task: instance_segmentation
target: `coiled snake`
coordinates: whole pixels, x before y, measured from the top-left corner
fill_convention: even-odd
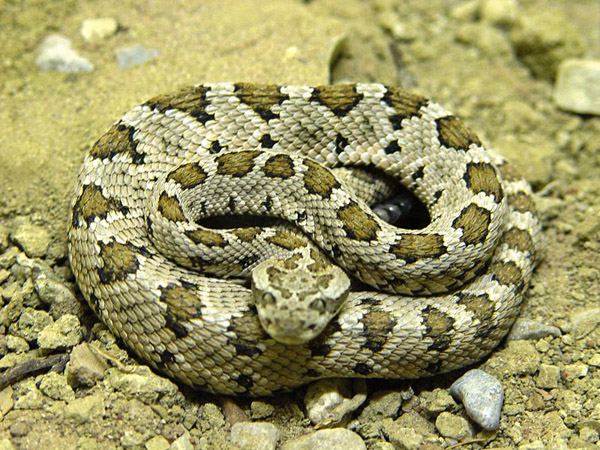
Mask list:
[[[513,323],[534,266],[540,228],[527,182],[515,175],[501,158],[485,150],[476,136],[437,103],[399,89],[372,84],[313,87],[218,83],[198,85],[152,99],[130,110],[97,141],[84,159],[73,203],[68,233],[71,266],[84,297],[110,330],[153,367],[187,384],[211,392],[263,396],[325,377],[414,378],[449,371],[478,361],[498,344]],[[424,229],[404,230],[380,220],[366,204],[382,200],[389,176],[409,189],[427,206],[432,221]],[[206,216],[271,216],[279,219],[268,227],[250,226],[225,230],[203,226]],[[248,285],[237,277],[253,277],[254,298]]]

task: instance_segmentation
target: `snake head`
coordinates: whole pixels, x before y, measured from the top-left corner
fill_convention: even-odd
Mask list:
[[[350,287],[350,279],[343,270],[313,250],[304,254],[296,253],[285,259],[269,259],[256,266],[252,273],[252,290],[260,321],[265,330],[273,339],[284,344],[295,345],[307,342],[319,335],[331,320],[339,311],[348,294]]]

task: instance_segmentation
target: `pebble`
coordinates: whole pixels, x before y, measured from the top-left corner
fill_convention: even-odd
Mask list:
[[[576,311],[570,316],[570,328],[577,338],[588,335],[600,325],[600,308],[589,308]]]
[[[16,334],[20,336],[29,342],[35,342],[42,330],[54,321],[48,312],[31,308],[24,308],[20,315],[20,316],[16,325]]]
[[[71,420],[80,425],[101,419],[104,415],[105,411],[105,405],[103,397],[99,394],[97,395],[90,395],[72,400],[69,404],[65,405],[63,413],[65,418]]]
[[[355,380],[334,378],[330,379],[320,380],[310,385],[307,389],[304,399],[307,415],[313,424],[319,424],[322,426],[328,426],[341,423],[366,400],[366,385],[364,380]]]
[[[174,441],[171,443],[170,450],[194,450],[194,446],[192,444],[190,440],[190,434],[188,431],[184,431],[184,433]]]
[[[113,18],[107,17],[105,18],[87,19],[83,21],[80,31],[81,34],[84,39],[89,42],[97,42],[115,34],[118,29],[118,22]]]
[[[46,326],[39,334],[37,340],[40,349],[48,351],[73,347],[83,340],[83,332],[80,325],[79,319],[75,316],[70,314],[66,314],[53,323]]]
[[[18,336],[8,335],[6,337],[6,348],[11,351],[17,353],[23,353],[29,351],[29,345],[26,340]]]
[[[19,394],[15,398],[14,409],[21,409],[38,410],[42,409],[47,399],[39,390],[34,379],[28,379],[21,383],[19,387]]]
[[[36,59],[37,66],[43,71],[56,71],[66,73],[88,72],[92,71],[95,66],[85,58],[79,55],[72,47],[70,40],[57,34],[53,34],[46,37],[40,46],[38,56]]]
[[[560,63],[553,93],[554,102],[561,108],[565,110],[581,114],[589,114],[600,115],[600,60],[568,59]]]
[[[138,399],[147,404],[155,403],[160,399],[164,400],[168,397],[174,398],[180,394],[176,385],[171,381],[166,378],[156,375],[147,366],[136,366],[133,373],[125,373],[115,368],[108,370],[105,382],[107,386],[128,396]]]
[[[560,368],[552,365],[544,364],[540,364],[538,374],[535,381],[537,387],[544,389],[552,389],[558,387],[558,383],[560,378]]]
[[[132,47],[123,48],[114,52],[118,63],[119,70],[123,71],[133,66],[140,65],[158,56],[160,52],[155,48],[148,49],[141,45],[132,46]]]
[[[250,406],[251,416],[254,419],[263,419],[268,417],[272,415],[276,408],[272,405],[263,401],[252,401]]]
[[[374,422],[386,418],[396,418],[404,400],[403,393],[396,391],[391,391],[385,390],[383,391],[379,391],[370,396],[369,401],[360,414],[359,419],[362,422]]]
[[[31,429],[31,428],[30,424],[22,421],[18,421],[11,424],[9,427],[10,434],[14,437],[22,437],[27,435]]]
[[[0,224],[0,252],[4,252],[8,247],[9,245],[9,237],[10,233],[9,228],[5,225],[1,223]]]
[[[475,435],[475,431],[471,424],[464,418],[448,412],[443,412],[436,418],[435,426],[442,436],[460,441],[471,437]]]
[[[0,450],[14,450],[15,448],[8,438],[4,438],[6,439],[0,439]]]
[[[12,409],[14,405],[14,401],[13,397],[14,393],[12,386],[9,385],[0,392],[0,420]]]
[[[411,428],[396,426],[394,424],[390,424],[382,429],[385,436],[393,446],[393,448],[412,450],[418,450],[425,441],[424,435]]]
[[[68,362],[66,368],[66,374],[67,380],[71,386],[75,387],[84,386],[92,386],[98,381],[103,379],[105,370],[109,367],[106,361],[98,357],[91,349],[89,343],[81,343],[73,348]]]
[[[170,445],[167,439],[160,435],[156,435],[150,439],[145,443],[145,449],[148,450],[168,450],[170,446]]]
[[[498,26],[509,26],[513,24],[518,14],[518,5],[517,0],[480,0],[479,5],[479,13],[481,20]]]
[[[538,340],[547,337],[547,336],[560,337],[562,334],[561,330],[557,327],[545,324],[529,319],[517,319],[511,329],[507,337],[507,340]]]
[[[431,392],[425,391],[420,394],[421,406],[425,412],[432,416],[436,416],[442,412],[455,408],[457,404],[447,390],[438,388]]]
[[[51,241],[50,235],[47,229],[43,227],[28,223],[21,223],[11,235],[12,239],[21,247],[27,256],[32,257],[41,257],[45,255],[47,251]]]
[[[511,42],[519,59],[530,69],[534,76],[551,82],[555,79],[559,65],[564,60],[568,58],[577,58],[584,53],[585,45],[580,32],[562,10],[555,8],[539,8],[520,15],[510,35]]]
[[[504,378],[508,376],[533,375],[538,369],[540,363],[541,357],[535,346],[530,341],[522,340],[516,341],[509,341],[506,348],[493,354],[488,360],[487,367],[490,373],[499,378]]]
[[[575,363],[566,365],[562,371],[562,378],[567,381],[572,381],[578,378],[583,378],[587,376],[589,369],[587,365],[581,362],[577,362]]]
[[[281,446],[281,450],[311,450],[316,449],[339,450],[366,450],[367,447],[359,435],[349,430],[342,428],[321,430],[293,439],[286,442]]]
[[[240,447],[244,450],[275,450],[278,442],[280,433],[276,426],[270,423],[262,422],[238,422],[232,426],[231,433],[231,438],[232,442]]]
[[[450,386],[450,394],[456,398],[461,400],[469,417],[483,428],[487,430],[498,430],[504,398],[504,390],[500,382],[492,376],[481,370],[470,370]]]
[[[39,377],[38,387],[43,394],[55,400],[62,400],[66,402],[69,402],[75,399],[75,394],[72,388],[68,384],[64,375],[54,372],[50,372]]]

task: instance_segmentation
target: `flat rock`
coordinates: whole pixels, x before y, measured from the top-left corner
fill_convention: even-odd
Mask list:
[[[367,447],[359,435],[349,430],[342,428],[336,428],[334,429],[321,430],[290,440],[283,444],[280,450],[311,450],[316,449],[339,450],[366,450]]]
[[[45,255],[50,244],[51,238],[47,229],[43,227],[28,223],[21,223],[11,235],[12,239],[18,244],[29,257],[41,257]]]
[[[238,422],[232,426],[231,433],[231,439],[233,443],[245,450],[275,450],[277,446],[277,442],[279,438],[279,432],[276,426],[272,424],[264,422]]]
[[[157,57],[160,53],[158,49],[154,48],[147,48],[142,45],[136,45],[134,46],[120,49],[115,52],[115,57],[116,57],[119,70],[125,70],[133,66],[140,65],[148,61]]]
[[[560,63],[553,93],[553,99],[557,106],[567,111],[583,114],[589,114],[600,115],[600,60],[568,59]]]
[[[79,320],[76,316],[69,314],[62,316],[56,321],[44,327],[39,334],[37,340],[39,347],[44,351],[68,348],[75,346],[83,339],[83,332]]]

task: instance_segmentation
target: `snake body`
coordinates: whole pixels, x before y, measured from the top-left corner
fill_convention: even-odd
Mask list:
[[[84,297],[103,322],[139,356],[155,368],[191,386],[210,392],[256,396],[287,390],[316,379],[332,377],[416,378],[452,370],[478,361],[497,345],[514,321],[534,267],[539,228],[528,183],[516,175],[503,159],[487,150],[463,123],[435,102],[400,89],[370,84],[313,87],[218,83],[192,86],[171,94],[155,97],[129,111],[96,142],[84,159],[71,209],[68,236],[71,266]],[[273,339],[262,326],[272,314],[285,327],[285,313],[261,312],[272,295],[255,298],[244,283],[223,277],[253,276],[268,287],[288,269],[301,267],[315,273],[333,262],[368,287],[347,292],[348,284],[327,272],[309,294],[303,292],[303,278],[287,278],[278,289],[288,299],[310,296],[304,312],[331,313],[312,336],[291,345]],[[411,190],[427,207],[432,221],[421,230],[401,230],[379,219],[366,204],[379,200],[380,178],[363,169],[385,174]],[[271,226],[216,230],[201,225],[204,217],[249,215],[273,216],[283,221]],[[331,307],[321,298],[332,285],[344,284],[343,302]],[[288,258],[278,269],[264,260]]]

